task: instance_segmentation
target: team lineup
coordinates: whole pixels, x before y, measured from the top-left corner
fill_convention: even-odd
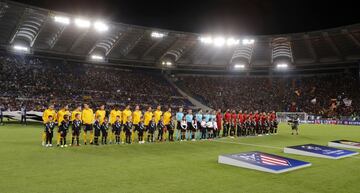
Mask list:
[[[212,111],[208,110],[204,112],[200,109],[194,114],[191,109],[184,113],[183,108],[179,108],[177,113],[172,113],[172,109],[168,107],[164,113],[159,105],[154,112],[151,107],[148,107],[145,112],[142,112],[139,105],[136,105],[133,112],[128,104],[122,111],[118,105],[113,106],[113,109],[109,112],[105,110],[105,105],[100,105],[95,112],[90,108],[88,104],[84,104],[83,106],[79,106],[70,113],[68,105],[66,105],[57,112],[52,104],[43,113],[42,117],[45,128],[42,135],[42,145],[46,147],[53,147],[53,137],[56,137],[56,145],[62,147],[68,147],[67,139],[69,134],[71,134],[71,146],[79,146],[81,132],[83,137],[83,144],[99,145],[114,144],[148,143],[170,141],[184,141],[209,140],[222,137],[240,137],[276,134],[278,125],[275,112],[253,112],[229,110],[223,113],[221,109]],[[54,131],[57,126],[57,132]]]

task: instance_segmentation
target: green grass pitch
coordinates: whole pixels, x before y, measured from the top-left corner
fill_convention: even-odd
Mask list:
[[[84,193],[101,192],[132,192],[136,193],[145,192],[162,192],[181,193],[190,192],[203,193],[218,192],[271,193],[331,193],[351,193],[360,192],[359,186],[360,178],[360,156],[356,156],[339,160],[332,160],[292,155],[285,155],[280,148],[285,146],[312,143],[326,145],[328,141],[338,139],[360,140],[360,127],[352,126],[318,125],[300,125],[300,136],[291,136],[287,125],[282,124],[278,135],[270,136],[229,139],[220,139],[221,142],[209,141],[144,144],[70,147],[66,148],[45,148],[40,145],[40,134],[43,126],[35,124],[24,126],[17,124],[8,124],[0,127],[0,192],[4,193],[27,192],[65,192]],[[235,153],[255,150],[271,153],[311,162],[313,166],[292,172],[280,174],[273,174],[218,164],[217,160],[218,154]],[[240,143],[254,144],[259,146],[244,145]]]

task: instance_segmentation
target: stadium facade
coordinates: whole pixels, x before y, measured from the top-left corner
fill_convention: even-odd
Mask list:
[[[251,36],[243,35],[231,36],[226,39],[215,34],[198,34],[145,27],[107,21],[103,23],[96,23],[98,18],[82,19],[76,16],[9,1],[0,1],[0,43],[3,50],[13,50],[15,46],[22,45],[29,52],[36,56],[43,57],[51,57],[77,61],[82,61],[92,59],[103,59],[106,63],[111,64],[160,69],[168,68],[175,72],[180,71],[223,73],[243,73],[257,75],[264,75],[282,73],[275,70],[278,64],[289,64],[288,73],[295,72],[304,73],[322,71],[341,71],[359,68],[358,62],[360,58],[360,28],[359,24],[324,30],[290,34]],[[101,31],[94,29],[97,27],[107,28]],[[213,39],[207,39],[212,35]],[[212,41],[215,45],[209,45]]]

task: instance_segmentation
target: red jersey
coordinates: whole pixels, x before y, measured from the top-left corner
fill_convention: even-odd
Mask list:
[[[260,118],[259,114],[257,112],[254,116],[255,121],[258,122],[259,122]]]
[[[225,121],[229,123],[230,123],[231,119],[231,113],[227,112],[225,114]]]
[[[244,123],[245,119],[245,115],[240,113],[239,112],[238,117],[240,123]]]
[[[222,122],[223,116],[221,112],[216,114],[216,119],[218,131],[219,130],[223,129],[222,128]]]
[[[231,116],[231,120],[234,125],[236,124],[237,120],[237,114],[235,113],[234,112]]]

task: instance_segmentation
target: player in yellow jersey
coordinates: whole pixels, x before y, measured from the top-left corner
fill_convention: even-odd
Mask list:
[[[92,145],[93,139],[93,129],[94,115],[93,111],[89,106],[88,104],[84,104],[84,108],[82,112],[82,117],[81,115],[82,122],[85,127],[84,128],[83,139],[84,137],[84,145],[88,144],[87,143],[87,132],[90,132],[90,142]]]
[[[150,105],[147,110],[144,114],[144,122],[145,128],[147,128],[148,128],[148,126],[153,117],[152,107]],[[144,132],[145,138],[147,138],[148,130],[146,129],[145,134]]]
[[[130,105],[127,105],[123,111],[122,114],[123,116],[122,119],[124,127],[125,125],[128,120],[128,119],[132,114],[131,110],[130,109]],[[126,142],[125,141],[125,131],[123,131],[121,137],[122,135],[122,143]]]
[[[142,112],[140,110],[139,105],[136,105],[135,110],[132,114],[133,123],[134,131],[133,133],[132,131],[132,141],[134,144],[135,137],[135,133],[137,133],[138,135],[139,129],[139,123],[142,116]]]
[[[122,113],[119,109],[119,106],[117,105],[115,105],[113,110],[111,110],[110,115],[110,124],[113,126],[112,131],[111,133],[110,131],[110,139],[109,143],[112,144],[115,136],[116,131],[117,132],[119,132],[119,128],[114,128],[114,124],[117,120],[118,122],[117,127],[121,126],[121,121]],[[121,128],[120,129],[121,131]]]
[[[79,106],[75,107],[77,108],[75,109],[71,112],[71,119],[69,120],[74,121],[76,117],[76,114],[80,114],[80,118],[81,116],[82,109],[80,104]]]
[[[167,133],[169,129],[172,115],[171,112],[171,108],[167,108],[169,109],[164,113],[163,118],[164,124],[166,128],[164,131],[163,138],[166,142],[167,137]]]
[[[58,111],[57,116],[57,120],[58,126],[59,128],[61,124],[64,119],[64,117],[65,115],[69,117],[72,114],[70,114],[68,105],[65,105],[63,108]],[[60,146],[60,141],[61,137],[60,133],[60,129],[58,129],[57,138],[57,146]]]
[[[106,105],[101,105],[97,111],[95,113],[95,117],[99,117],[100,125],[102,125],[104,121],[106,115],[105,106]]]
[[[45,125],[48,121],[48,117],[51,115],[53,119],[52,121],[56,122],[56,112],[54,108],[54,105],[50,104],[52,105],[49,105],[48,109],[47,109],[44,111],[42,116],[43,122]],[[42,144],[44,147],[46,138],[46,133],[45,130],[42,134]]]
[[[161,106],[159,105],[154,113],[155,122],[157,125],[163,113],[161,110]]]

